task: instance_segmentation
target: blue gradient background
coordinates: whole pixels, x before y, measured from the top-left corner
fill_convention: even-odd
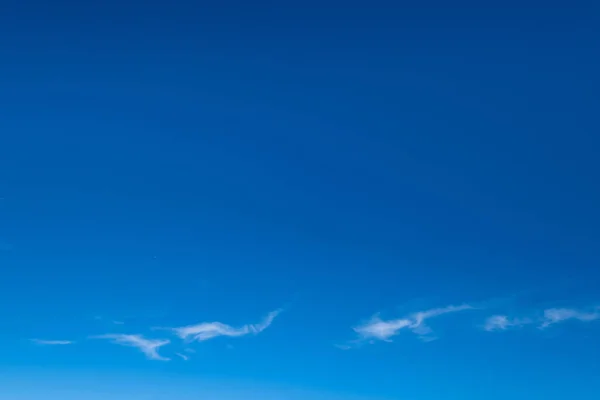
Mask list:
[[[599,324],[567,324],[548,331],[524,330],[493,335],[477,328],[491,312],[529,312],[548,306],[586,306],[598,302],[600,221],[599,102],[599,10],[597,2],[381,2],[155,2],[58,2],[1,1],[0,23],[0,397],[13,400],[178,399],[387,399],[410,400],[459,399],[597,399],[600,391]],[[79,339],[114,329],[109,320],[123,320],[128,331],[214,320],[232,324],[255,323],[266,312],[284,306],[286,311],[260,336],[235,340],[207,342],[189,362],[155,363],[127,348],[86,340],[75,346],[32,347],[29,337]],[[381,310],[392,314],[472,301],[489,304],[490,311],[468,313],[435,323],[441,340],[425,344],[409,336],[352,351],[341,351],[333,345],[351,338],[351,326]]]

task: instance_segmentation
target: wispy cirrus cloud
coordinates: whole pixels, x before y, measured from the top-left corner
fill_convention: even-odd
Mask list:
[[[270,326],[275,318],[281,313],[281,308],[267,314],[260,323],[244,325],[240,327],[235,327],[219,322],[205,322],[197,324],[174,328],[170,328],[174,333],[182,339],[188,341],[204,341],[221,336],[234,337],[238,337],[253,334],[255,335],[263,331]]]
[[[101,315],[97,315],[92,318],[97,321],[101,321],[116,325],[123,325],[126,323],[122,320],[116,320],[107,318]]]
[[[583,311],[575,309],[563,308],[552,308],[544,310],[544,314],[541,326],[542,329],[554,324],[569,320],[577,320],[583,322],[588,322],[600,319],[600,307],[596,307],[593,311]]]
[[[446,307],[433,309],[412,313],[402,318],[385,320],[376,315],[366,322],[353,328],[359,338],[352,343],[376,340],[390,342],[392,337],[396,336],[403,330],[408,330],[417,335],[421,340],[426,341],[436,340],[433,331],[425,322],[429,319],[446,314],[473,309],[472,305],[464,304],[456,306],[452,305]],[[346,345],[342,345],[338,348],[346,349],[351,346]]]
[[[31,343],[32,342],[39,345],[68,345],[76,343],[74,341],[66,340],[51,340],[35,339],[31,339]]]
[[[519,328],[525,325],[534,322],[528,318],[510,318],[505,315],[494,315],[486,319],[483,329],[489,332],[496,331],[501,331],[513,328]]]
[[[103,335],[92,336],[91,339],[106,339],[111,341],[112,343],[125,346],[134,347],[138,349],[145,354],[148,359],[165,361],[169,361],[170,359],[161,356],[158,352],[159,348],[170,343],[170,340],[166,339],[149,339],[145,338],[141,335],[119,334],[107,334]]]
[[[189,360],[189,356],[181,353],[175,353],[176,355],[185,361],[188,361]]]
[[[505,331],[511,329],[523,328],[526,325],[537,325],[539,329],[545,329],[552,325],[564,322],[570,320],[575,320],[583,322],[588,322],[600,319],[600,307],[595,307],[586,311],[572,308],[551,308],[543,310],[541,316],[524,318],[512,318],[506,315],[494,315],[486,319],[483,329],[490,332],[495,331]]]

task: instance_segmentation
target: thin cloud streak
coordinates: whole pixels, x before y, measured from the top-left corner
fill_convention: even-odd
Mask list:
[[[521,319],[517,318],[510,318],[505,315],[495,315],[488,318],[485,322],[483,329],[488,332],[497,331],[501,331],[506,330],[512,328],[519,328],[525,325],[534,322],[530,319],[526,318]]]
[[[576,320],[582,322],[589,322],[600,319],[600,308],[596,307],[591,311],[586,311],[570,308],[551,308],[543,310],[541,317],[533,318],[511,318],[506,315],[494,315],[486,319],[483,329],[488,332],[501,331],[505,331],[511,329],[516,329],[524,327],[526,325],[536,324],[539,329],[545,329],[553,325],[570,320]]]
[[[249,324],[239,327],[235,327],[219,322],[207,322],[181,327],[171,329],[177,336],[186,341],[196,341],[201,342],[221,336],[234,337],[238,337],[251,334],[256,335],[260,333],[270,326],[274,320],[281,312],[281,309],[270,312],[260,323],[254,324]]]
[[[35,339],[31,339],[32,342],[39,345],[67,345],[74,344],[74,342],[69,340],[51,340]]]
[[[570,320],[577,320],[583,322],[588,322],[596,320],[600,318],[600,313],[597,306],[595,311],[591,312],[580,311],[575,309],[561,308],[556,308],[546,309],[544,312],[543,322],[540,328],[542,329],[546,328],[551,325]]]
[[[107,334],[105,335],[101,335],[90,337],[93,339],[106,339],[111,341],[112,343],[124,346],[135,347],[145,354],[148,359],[154,360],[169,361],[170,359],[161,356],[157,350],[161,347],[170,343],[170,340],[166,339],[147,339],[140,335],[114,334]]]
[[[354,343],[365,341],[372,341],[376,340],[390,342],[392,337],[396,336],[403,329],[409,330],[419,337],[422,341],[430,341],[436,339],[431,328],[425,322],[426,320],[446,314],[473,309],[475,308],[467,304],[457,306],[450,306],[412,313],[405,317],[397,319],[385,320],[376,315],[365,323],[353,328],[358,336],[358,340],[353,342]],[[347,349],[348,345],[343,345],[339,348]]]

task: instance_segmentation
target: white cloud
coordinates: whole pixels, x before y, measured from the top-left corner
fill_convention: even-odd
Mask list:
[[[157,349],[170,343],[170,341],[166,339],[147,339],[140,335],[114,334],[108,334],[91,337],[97,339],[107,339],[116,344],[133,347],[137,348],[145,354],[149,359],[167,361],[170,359],[161,356],[158,354]]]
[[[365,339],[376,339],[385,341],[389,341],[389,339],[397,334],[399,330],[409,327],[412,323],[410,319],[398,319],[385,321],[379,318],[379,316],[374,316],[371,320],[352,329],[361,337]]]
[[[391,341],[392,337],[398,334],[401,330],[406,329],[411,331],[423,340],[427,341],[434,340],[433,332],[429,326],[425,324],[425,320],[446,314],[466,310],[474,309],[471,305],[463,304],[465,305],[442,307],[413,313],[400,319],[383,320],[377,315],[365,323],[353,328],[359,337],[359,341],[372,340]]]
[[[584,322],[588,322],[600,319],[600,308],[596,307],[593,311],[585,311],[569,308],[551,308],[543,310],[542,315],[534,318],[511,318],[505,315],[495,315],[488,318],[485,322],[483,329],[487,331],[504,331],[513,328],[519,328],[529,324],[537,324],[540,329],[544,329],[552,325],[569,320],[576,320]]]
[[[31,339],[32,342],[39,345],[69,345],[74,343],[73,341],[67,340],[49,340],[35,339]]]
[[[540,328],[545,328],[551,325],[565,321],[575,319],[583,322],[587,322],[596,320],[600,318],[600,314],[597,307],[595,311],[589,312],[582,311],[574,309],[564,308],[552,308],[544,310],[544,314]]]
[[[276,310],[271,312],[258,324],[249,324],[239,327],[235,327],[219,322],[207,322],[176,328],[172,328],[176,335],[185,340],[192,341],[204,341],[215,338],[220,336],[237,337],[251,334],[255,335],[263,331],[270,326],[273,321],[282,310]]]
[[[185,361],[188,361],[189,360],[189,356],[179,353],[174,353]]]
[[[485,323],[483,329],[490,332],[493,331],[502,331],[506,330],[510,328],[518,328],[524,325],[534,322],[530,319],[526,318],[512,318],[512,319],[505,315],[495,315],[488,318]]]

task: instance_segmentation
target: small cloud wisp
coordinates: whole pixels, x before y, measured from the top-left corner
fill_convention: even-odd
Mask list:
[[[93,336],[92,339],[106,339],[111,341],[112,343],[125,346],[134,347],[138,349],[145,354],[147,358],[153,360],[168,361],[171,359],[163,357],[158,353],[157,349],[170,343],[170,340],[164,339],[147,339],[140,335],[116,334],[107,334],[105,335]]]
[[[551,325],[565,321],[570,320],[577,320],[583,322],[588,322],[596,320],[600,318],[600,313],[597,306],[595,311],[591,312],[587,312],[574,309],[562,308],[557,308],[545,309],[542,323],[540,327],[542,329],[546,328]]]
[[[182,339],[188,341],[196,341],[201,342],[221,336],[234,337],[244,336],[250,334],[258,334],[270,326],[275,318],[280,314],[281,310],[277,310],[270,312],[259,324],[249,324],[239,327],[235,327],[219,322],[206,322],[172,329],[175,334]]]
[[[473,309],[470,305],[465,304],[457,306],[450,306],[412,313],[403,318],[387,320],[383,320],[377,314],[365,323],[353,328],[359,337],[358,341],[372,341],[376,340],[390,342],[392,337],[397,335],[401,330],[405,329],[409,330],[418,336],[422,341],[430,341],[436,339],[431,328],[424,322],[428,319],[450,313]]]
[[[550,326],[570,320],[577,320],[583,322],[588,322],[600,319],[600,308],[596,307],[593,311],[585,311],[569,308],[551,308],[544,310],[542,316],[537,318],[511,318],[506,315],[495,315],[487,318],[483,327],[484,330],[489,332],[498,331],[505,331],[511,329],[521,328],[526,325],[533,324],[537,324],[539,329],[544,329]]]
[[[35,339],[31,339],[32,342],[39,345],[67,345],[74,344],[74,342],[69,340],[49,340]]]
[[[488,332],[497,331],[503,331],[512,328],[519,328],[525,325],[534,322],[530,319],[524,318],[525,319],[513,318],[512,319],[505,315],[495,315],[486,319],[483,329]]]

